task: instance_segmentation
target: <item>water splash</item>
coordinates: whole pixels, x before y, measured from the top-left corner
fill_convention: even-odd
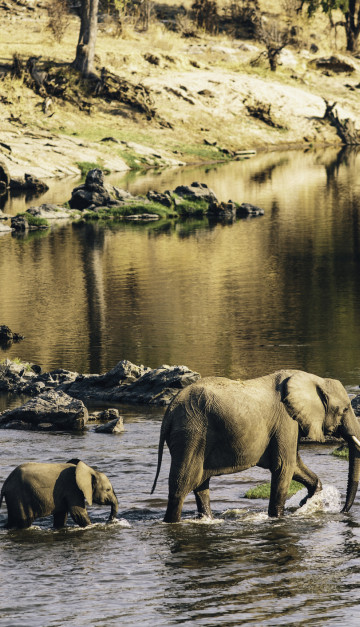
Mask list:
[[[292,515],[299,516],[307,516],[319,511],[330,513],[336,513],[340,512],[341,506],[341,498],[339,490],[334,485],[324,485],[322,491],[317,493],[311,498],[300,508],[300,501],[307,495],[307,490],[304,488],[291,497],[287,502],[287,509],[298,508]]]
[[[205,516],[204,517],[198,518],[185,518],[180,521],[183,523],[190,524],[205,525],[209,525],[220,524],[224,522],[224,518],[212,518]]]

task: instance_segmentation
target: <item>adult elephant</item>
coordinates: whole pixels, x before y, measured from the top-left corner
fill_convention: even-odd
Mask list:
[[[39,463],[33,462],[25,463],[15,468],[6,479],[1,491],[0,502],[5,498],[8,514],[7,528],[28,528],[35,519],[53,514],[54,528],[60,528],[64,526],[69,512],[75,523],[83,527],[91,524],[85,505],[85,499],[90,506],[94,503],[102,505],[111,505],[110,521],[116,516],[118,509],[118,502],[110,481],[105,474],[94,469],[78,459],[73,459],[66,463]]]
[[[164,522],[179,522],[181,515],[184,498],[190,491],[194,491],[199,516],[211,516],[209,492],[209,479],[214,476],[242,471],[256,465],[271,470],[271,491],[268,512],[269,516],[276,517],[283,515],[286,496],[292,478],[301,483],[308,489],[308,494],[301,504],[323,488],[319,479],[303,462],[298,451],[299,435],[306,436],[317,441],[323,441],[325,435],[342,436],[349,445],[350,460],[346,501],[342,511],[348,512],[354,500],[360,475],[360,426],[351,406],[346,390],[338,380],[326,379],[298,370],[282,370],[263,377],[245,381],[235,381],[218,377],[203,378],[179,392],[167,410],[162,422],[159,445],[157,471],[152,492],[155,488],[161,465],[164,444],[165,440],[171,453],[171,465],[169,477],[169,496]]]

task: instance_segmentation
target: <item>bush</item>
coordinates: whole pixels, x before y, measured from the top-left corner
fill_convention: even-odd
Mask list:
[[[191,7],[197,27],[202,28],[211,33],[217,32],[219,25],[219,18],[217,4],[216,0],[195,0]]]
[[[240,38],[244,36],[248,36],[252,37],[255,35],[260,13],[260,8],[257,0],[231,0],[229,4],[223,8],[225,27],[230,36],[236,38]]]
[[[47,7],[48,15],[48,27],[52,33],[53,37],[57,42],[61,42],[68,27],[70,22],[70,17],[67,3],[62,0],[50,0]]]

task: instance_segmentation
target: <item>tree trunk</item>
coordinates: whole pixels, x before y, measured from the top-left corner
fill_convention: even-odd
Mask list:
[[[357,5],[359,0],[349,0],[349,5],[348,10],[345,14],[345,25],[347,45],[347,50],[350,52],[355,52],[357,49],[357,45],[358,39],[360,32],[360,9]]]
[[[76,53],[76,57],[73,63],[73,67],[81,72],[83,76],[87,76],[93,72],[93,66],[95,50],[95,46],[97,33],[97,20],[99,0],[81,0],[81,11],[80,16],[81,22],[79,36]]]

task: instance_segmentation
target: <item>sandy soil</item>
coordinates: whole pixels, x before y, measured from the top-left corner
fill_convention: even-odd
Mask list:
[[[104,66],[135,84],[139,82],[149,88],[157,116],[152,120],[122,104],[95,100],[90,113],[78,110],[76,106],[53,99],[51,110],[45,114],[42,110],[44,98],[27,87],[18,79],[10,80],[7,73],[15,51],[25,60],[33,53],[41,57],[40,63],[50,58],[59,63],[68,63],[73,59],[79,23],[74,17],[69,26],[64,43],[54,44],[46,27],[46,15],[34,0],[30,3],[23,2],[22,11],[1,11],[0,26],[4,35],[0,44],[0,62],[4,72],[0,86],[0,158],[8,167],[12,176],[19,176],[28,172],[40,178],[78,174],[78,162],[95,162],[112,171],[121,171],[135,165],[166,166],[224,158],[224,151],[256,150],[299,145],[331,144],[340,142],[336,130],[322,119],[325,109],[325,100],[335,102],[339,118],[352,118],[360,131],[360,61],[346,56],[353,70],[337,73],[329,69],[316,69],[314,61],[323,56],[321,48],[315,55],[307,49],[284,48],[277,73],[270,72],[264,56],[255,66],[250,65],[264,49],[259,43],[206,35],[193,39],[184,39],[158,25],[142,35],[133,31],[120,39],[114,39],[104,26],[100,30],[97,43],[97,66]],[[267,121],[256,116],[256,110],[268,111]],[[145,56],[150,51],[152,55],[151,63]]]

